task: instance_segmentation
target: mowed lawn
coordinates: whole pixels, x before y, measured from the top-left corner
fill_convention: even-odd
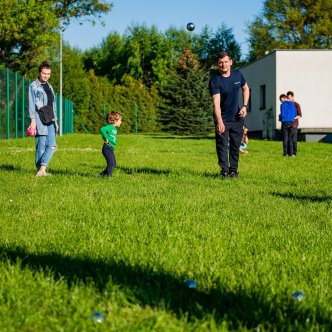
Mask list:
[[[220,178],[213,138],[121,134],[115,152],[118,165],[113,178],[98,178],[97,174],[105,168],[105,162],[101,152],[101,139],[99,135],[74,134],[58,138],[58,149],[49,167],[50,177],[34,177],[34,139],[0,140],[0,227],[0,331],[292,331],[332,331],[332,144],[299,142],[299,155],[295,158],[282,158],[282,142],[249,140],[249,154],[240,156],[240,178],[224,181]],[[196,281],[197,287],[189,288],[186,283],[189,279]],[[293,292],[301,292],[298,298],[293,297]]]

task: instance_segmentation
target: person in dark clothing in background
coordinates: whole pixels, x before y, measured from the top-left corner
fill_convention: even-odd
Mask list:
[[[300,104],[296,102],[294,98],[294,94],[292,91],[288,91],[287,94],[287,98],[293,102],[295,106],[297,114],[294,120],[293,125],[292,139],[293,145],[293,155],[296,156],[298,151],[297,146],[297,138],[298,132],[299,120],[298,119],[302,117],[302,113]]]
[[[279,119],[282,123],[281,130],[283,137],[283,155],[286,156],[293,156],[293,146],[292,137],[293,125],[294,119],[296,115],[296,109],[294,103],[287,99],[287,97],[285,94],[281,94],[279,98],[281,102]]]

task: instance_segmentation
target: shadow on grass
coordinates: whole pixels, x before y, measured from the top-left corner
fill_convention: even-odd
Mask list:
[[[88,173],[79,172],[70,170],[60,170],[51,168],[51,169],[50,173],[53,175],[69,175],[85,177],[92,177],[97,175],[92,175]],[[0,167],[0,171],[15,172],[24,172],[27,174],[35,175],[35,171],[32,171],[28,169],[23,169],[19,166],[8,164],[1,164]]]
[[[170,135],[166,136],[150,135],[149,136],[148,134],[149,138],[156,139],[166,139],[183,140],[215,140],[215,137],[209,136],[168,136]]]
[[[201,176],[211,178],[218,178],[220,174],[214,173],[206,173],[208,172],[201,173],[193,171],[189,169],[184,170],[173,171],[166,169],[158,169],[146,167],[132,167],[118,166],[115,170],[119,170],[124,173],[129,175],[138,174],[163,175],[175,174],[178,175],[189,174],[195,176]],[[103,169],[103,167],[97,166],[91,166],[100,171],[95,173],[80,172],[75,170],[65,169],[57,169],[51,168],[50,172],[52,175],[69,176],[92,177],[97,177],[98,173],[100,173]],[[0,171],[15,172],[22,172],[23,170],[21,167],[9,164],[2,164],[0,167]],[[29,173],[28,169],[27,171]]]
[[[10,164],[1,164],[0,166],[0,170],[7,171],[11,171],[9,172],[15,171],[19,172],[22,171],[22,168],[18,166]]]
[[[156,169],[147,167],[141,167],[137,168],[133,167],[133,168],[121,166],[118,166],[117,169],[127,174],[147,174],[162,175],[166,175],[171,173],[171,171],[169,170]]]
[[[203,173],[189,169],[184,169],[172,171],[173,170],[161,169],[157,169],[146,167],[135,167],[129,168],[131,167],[118,166],[120,167],[115,168],[127,174],[144,174],[163,175],[167,175],[171,174],[180,175],[188,174],[192,176],[200,176],[214,179],[219,178],[220,178],[220,174],[218,173],[213,173],[203,172]]]
[[[97,175],[97,173],[95,174],[80,172],[72,170],[65,169],[67,170],[51,169],[53,170],[49,172],[53,175],[58,175],[62,176],[62,175],[66,176],[70,175],[74,176],[87,177],[96,177]]]
[[[332,196],[328,195],[327,196],[309,195],[305,195],[290,193],[280,193],[272,192],[271,195],[278,197],[289,199],[297,200],[307,202],[318,203],[332,201]]]
[[[227,322],[229,329],[237,329],[245,327],[249,329],[254,329],[258,327],[274,330],[288,330],[295,327],[300,330],[304,330],[308,327],[306,321],[310,318],[310,323],[317,324],[327,331],[332,327],[331,318],[321,315],[319,307],[310,310],[303,307],[300,303],[290,299],[279,300],[272,303],[265,300],[262,295],[245,289],[235,292],[220,288],[207,291],[200,290],[198,280],[198,289],[190,289],[185,286],[185,280],[180,280],[166,272],[155,272],[152,268],[137,266],[131,266],[124,262],[94,260],[64,256],[55,253],[43,254],[32,254],[21,248],[0,248],[1,260],[15,263],[20,262],[21,266],[37,272],[51,270],[54,274],[55,281],[63,277],[70,287],[79,283],[88,285],[92,283],[101,291],[113,284],[119,285],[122,291],[130,300],[144,307],[147,305],[158,309],[163,308],[183,319],[185,317],[190,321],[207,318],[206,315],[212,315],[219,325],[222,321]]]

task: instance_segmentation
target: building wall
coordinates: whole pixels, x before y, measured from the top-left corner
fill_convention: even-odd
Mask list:
[[[301,105],[303,117],[300,121],[300,128],[307,131],[324,130],[332,132],[332,113],[330,110],[332,90],[332,50],[276,50],[257,60],[247,65],[240,68],[246,79],[251,90],[251,111],[245,119],[250,131],[261,132],[263,138],[277,138],[281,124],[278,120],[278,116],[280,108],[279,95],[290,90],[294,92],[295,98]],[[266,107],[261,110],[260,103],[260,86],[266,85]]]
[[[240,69],[247,81],[251,91],[250,104],[250,111],[245,121],[250,131],[263,131],[263,137],[267,137],[272,138],[275,125],[275,118],[276,111],[275,107],[276,91],[276,54],[273,52],[262,58]],[[265,85],[265,107],[262,107],[261,102],[261,87]]]
[[[290,90],[294,92],[295,99],[301,106],[303,117],[300,121],[300,128],[332,128],[331,95],[332,97],[332,50],[285,50],[283,51],[276,51],[277,61],[277,80],[276,84],[277,94]]]

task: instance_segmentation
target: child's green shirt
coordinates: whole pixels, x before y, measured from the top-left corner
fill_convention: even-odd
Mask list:
[[[116,127],[112,124],[108,124],[100,129],[100,132],[104,141],[108,140],[108,145],[109,145],[114,148],[117,143],[117,131]]]

